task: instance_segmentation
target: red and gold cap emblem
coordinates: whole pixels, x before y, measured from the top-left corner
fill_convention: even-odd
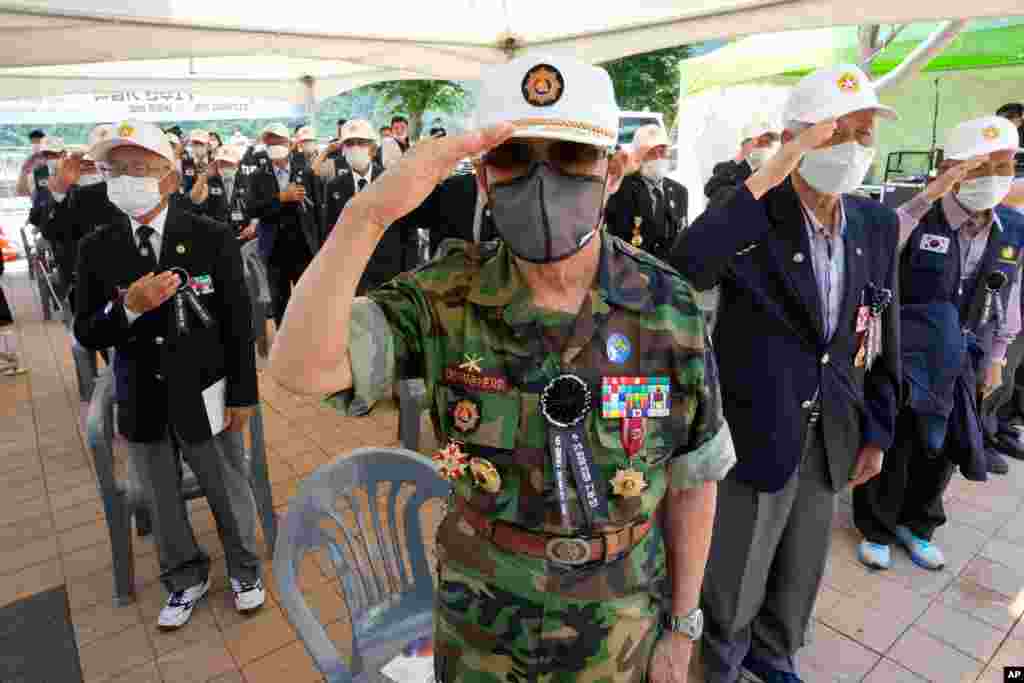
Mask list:
[[[527,102],[535,106],[549,106],[555,104],[563,95],[565,84],[561,73],[553,66],[546,64],[540,64],[530,69],[524,77],[522,84],[522,93]]]
[[[130,137],[134,135],[135,131],[134,127],[126,122],[122,122],[118,128],[118,137]]]
[[[982,129],[982,135],[984,139],[989,140],[994,140],[998,139],[1000,133],[998,128],[995,126],[990,126]]]
[[[856,74],[850,72],[842,74],[837,82],[837,86],[841,92],[852,93],[857,93],[860,89],[860,84]]]
[[[481,418],[480,407],[475,401],[468,399],[463,399],[456,402],[452,408],[452,415],[453,425],[456,430],[462,433],[469,433],[475,430],[479,425]]]

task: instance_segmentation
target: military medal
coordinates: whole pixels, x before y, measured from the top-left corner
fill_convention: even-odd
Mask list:
[[[882,352],[882,315],[893,299],[892,291],[869,283],[865,288],[863,295],[864,306],[868,309],[866,327],[854,360],[855,367],[863,367],[870,370],[875,360]],[[860,309],[858,309],[858,326],[860,326]]]
[[[635,457],[643,446],[646,432],[645,418],[634,418],[631,417],[622,419],[621,432],[621,441],[624,449],[630,459]]]
[[[190,329],[186,307],[191,308],[204,327],[208,328],[212,326],[214,322],[211,315],[199,300],[193,288],[193,281],[188,272],[181,268],[172,268],[170,272],[177,274],[181,283],[173,297],[174,319],[176,328],[179,335],[185,335],[189,333]]]
[[[481,418],[481,413],[479,403],[471,399],[464,398],[455,402],[452,406],[450,412],[454,429],[464,434],[472,433],[479,425]]]
[[[612,491],[613,495],[629,498],[641,495],[647,487],[647,484],[643,472],[631,469],[619,470],[611,481]]]
[[[567,460],[572,470],[578,495],[588,527],[593,527],[595,523],[608,518],[608,505],[605,493],[606,487],[593,459],[584,429],[584,421],[591,408],[591,390],[584,380],[574,374],[564,374],[555,378],[544,388],[540,400],[540,410],[548,423],[549,449],[562,518],[564,522],[569,522],[568,490],[565,464]]]
[[[634,226],[631,244],[635,247],[640,248],[644,242],[640,232],[640,228],[643,222],[643,218],[638,216],[634,218]]]
[[[671,413],[671,382],[669,377],[605,377],[602,381],[602,415],[603,419],[650,418],[668,417]]]
[[[501,478],[497,469],[492,463],[485,459],[479,458],[472,458],[469,462],[469,468],[475,483],[486,492],[494,494],[499,492],[501,488]]]
[[[433,456],[433,460],[438,463],[438,470],[441,477],[449,481],[454,481],[462,477],[466,472],[468,465],[468,458],[462,451],[460,445],[456,442],[452,441],[445,447],[441,449]]]

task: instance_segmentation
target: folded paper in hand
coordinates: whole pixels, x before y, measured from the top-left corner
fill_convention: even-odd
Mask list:
[[[216,435],[224,430],[225,414],[225,399],[226,379],[222,378],[203,391],[202,395],[205,406],[206,413],[210,423],[211,431],[212,435]]]
[[[412,641],[404,650],[403,653],[393,659],[381,669],[381,673],[397,683],[435,683],[432,638],[427,637]]]

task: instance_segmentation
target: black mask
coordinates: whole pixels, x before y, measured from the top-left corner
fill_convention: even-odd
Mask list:
[[[600,221],[603,205],[606,181],[602,177],[590,175],[582,176],[565,174],[547,162],[533,162],[525,175],[505,183],[496,184],[490,188],[489,200],[495,225],[503,240],[514,254],[525,261],[541,264],[561,261],[579,252],[594,235]]]

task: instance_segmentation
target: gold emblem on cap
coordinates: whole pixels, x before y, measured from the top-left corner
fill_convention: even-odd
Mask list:
[[[118,129],[118,135],[121,137],[130,137],[134,135],[135,131],[134,127],[127,122],[123,122]]]
[[[994,140],[998,139],[999,135],[999,129],[995,126],[990,126],[982,129],[982,136],[987,140]]]
[[[553,66],[546,64],[540,64],[530,69],[524,77],[522,84],[522,93],[527,102],[535,106],[549,106],[555,104],[562,96],[565,84],[561,73]]]
[[[841,75],[837,82],[837,86],[841,92],[855,93],[860,90],[860,83],[855,73],[848,72]]]

